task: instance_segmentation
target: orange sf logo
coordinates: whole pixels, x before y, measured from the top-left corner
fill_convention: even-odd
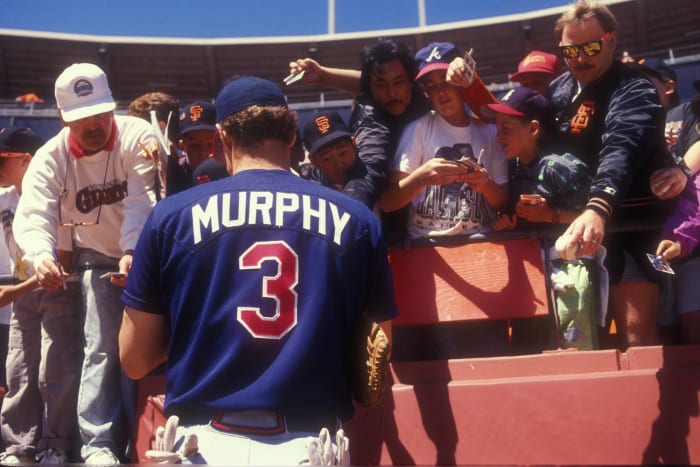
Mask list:
[[[330,123],[328,118],[324,116],[322,116],[315,119],[315,122],[317,126],[318,130],[321,134],[324,134],[329,131],[330,127]]]
[[[190,117],[191,121],[195,122],[199,120],[200,119],[203,112],[203,108],[199,105],[195,105],[190,108]]]
[[[578,134],[587,128],[590,122],[590,117],[594,114],[595,110],[595,103],[592,101],[586,101],[581,103],[576,113],[571,120],[571,133]]]

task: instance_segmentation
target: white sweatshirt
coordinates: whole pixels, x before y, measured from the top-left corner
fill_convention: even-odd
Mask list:
[[[144,223],[156,202],[155,189],[156,167],[139,145],[138,140],[148,147],[156,146],[156,135],[146,121],[134,117],[114,116],[118,134],[112,151],[104,150],[92,155],[76,159],[69,152],[69,128],[64,128],[36,152],[23,179],[22,192],[13,224],[15,239],[30,264],[34,264],[37,258],[52,254],[52,247],[57,244],[57,229],[59,223],[84,222],[95,222],[99,216],[99,225],[71,227],[73,243],[77,248],[89,248],[113,258],[121,258],[126,250],[134,249]],[[61,211],[59,217],[59,196]]]

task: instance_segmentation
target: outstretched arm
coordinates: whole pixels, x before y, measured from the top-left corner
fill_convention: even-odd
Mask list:
[[[315,60],[310,58],[300,58],[289,63],[289,68],[290,74],[297,74],[304,71],[302,82],[308,85],[314,85],[346,91],[355,95],[361,94],[360,85],[360,78],[361,72],[357,70],[327,67],[323,66]]]

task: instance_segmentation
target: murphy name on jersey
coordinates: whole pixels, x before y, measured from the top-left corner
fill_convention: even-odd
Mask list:
[[[298,220],[297,213],[301,213],[301,228],[309,232],[330,238],[336,244],[340,246],[343,232],[347,226],[351,215],[341,211],[337,205],[330,201],[306,194],[263,191],[239,191],[241,192],[215,194],[202,203],[195,204],[191,209],[194,245],[200,243],[204,237],[215,233],[222,229],[256,225],[297,228]]]

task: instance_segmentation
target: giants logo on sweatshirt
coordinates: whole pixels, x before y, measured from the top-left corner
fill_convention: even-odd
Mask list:
[[[127,181],[115,181],[102,186],[91,185],[81,190],[76,193],[76,209],[82,213],[88,213],[100,205],[109,205],[114,204],[124,199],[128,195],[127,185]]]

